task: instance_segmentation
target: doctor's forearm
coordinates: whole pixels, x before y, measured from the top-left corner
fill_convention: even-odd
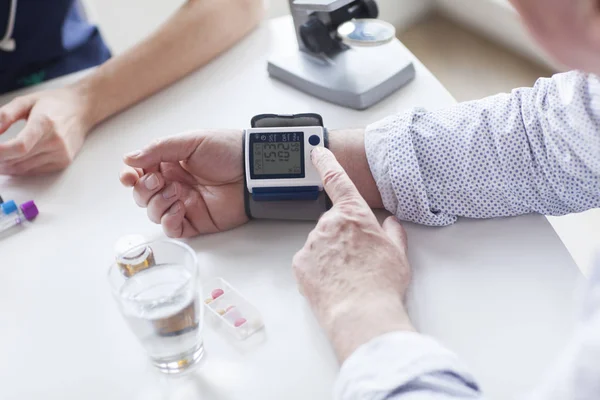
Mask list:
[[[92,126],[136,103],[169,85],[205,64],[233,45],[257,25],[262,16],[263,0],[188,0],[167,22],[149,37],[121,55],[115,57],[100,67],[90,75],[72,86],[84,97],[88,112],[84,119]]]

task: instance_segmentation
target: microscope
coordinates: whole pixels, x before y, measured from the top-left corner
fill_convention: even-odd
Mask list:
[[[395,37],[395,30],[391,25],[376,19],[378,15],[378,8],[375,0],[289,0],[297,42],[290,45],[285,54],[273,54],[268,63],[268,71],[269,75],[302,91],[335,104],[359,110],[365,109],[377,103],[394,92],[414,78],[415,72],[412,62],[408,59],[406,50]],[[382,34],[382,23],[390,28]]]

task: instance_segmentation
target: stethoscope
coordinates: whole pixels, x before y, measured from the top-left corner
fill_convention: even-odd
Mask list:
[[[0,41],[0,51],[11,52],[15,51],[16,47],[16,41],[12,38],[16,16],[17,0],[11,0],[9,15],[6,31],[3,38]]]

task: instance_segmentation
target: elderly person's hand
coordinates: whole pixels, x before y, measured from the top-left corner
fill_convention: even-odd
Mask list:
[[[404,308],[403,301],[410,279],[410,269],[406,252],[406,233],[394,217],[387,218],[382,226],[330,150],[318,148],[312,152],[313,163],[320,173],[326,190],[334,205],[319,221],[316,227],[310,234],[305,245],[294,257],[293,267],[302,292],[309,302],[318,320],[328,335],[342,363],[357,347],[382,334],[393,331],[413,329]]]
[[[125,156],[124,160],[127,165],[121,174],[120,179],[123,185],[133,188],[133,197],[138,205],[147,209],[149,219],[153,222],[161,224],[168,237],[180,238],[228,230],[246,223],[248,219],[244,210],[243,187],[244,173],[243,168],[242,145],[243,134],[241,130],[226,130],[203,130],[158,140],[143,149],[131,153]]]

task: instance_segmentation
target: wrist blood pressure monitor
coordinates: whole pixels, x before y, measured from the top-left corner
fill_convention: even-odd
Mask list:
[[[311,152],[314,148],[327,146],[327,132],[323,125],[321,115],[315,114],[281,115],[266,114],[256,116],[252,119],[251,128],[245,130],[244,137],[245,185],[244,191],[245,207],[248,218],[298,220],[317,220],[321,214],[328,209],[329,203],[319,174],[311,162]]]

